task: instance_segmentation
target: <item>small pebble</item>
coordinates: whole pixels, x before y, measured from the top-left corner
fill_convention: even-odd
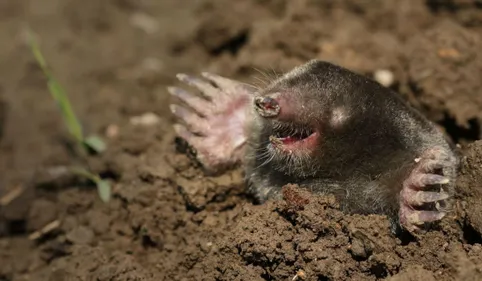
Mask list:
[[[381,69],[374,72],[374,79],[379,83],[386,87],[388,87],[392,86],[395,80],[394,75],[390,70]]]
[[[133,117],[130,119],[130,123],[133,125],[140,125],[146,126],[157,125],[155,124],[159,123],[160,119],[156,114],[149,112],[148,113],[144,113],[143,115]]]
[[[107,137],[112,139],[117,137],[119,133],[119,127],[113,123],[106,128],[106,132],[105,133]]]

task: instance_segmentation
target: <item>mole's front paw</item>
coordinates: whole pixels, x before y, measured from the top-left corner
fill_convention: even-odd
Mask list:
[[[456,159],[452,154],[443,148],[435,147],[425,151],[421,158],[417,159],[418,163],[409,176],[403,183],[403,188],[400,194],[400,223],[405,229],[412,233],[418,231],[423,224],[440,220],[445,216],[448,210],[448,204],[447,200],[451,195],[454,184],[456,167]]]
[[[178,136],[184,139],[196,152],[198,159],[208,172],[217,172],[228,166],[235,164],[241,159],[243,147],[246,140],[244,129],[247,116],[246,107],[250,102],[253,89],[244,84],[209,73],[202,73],[205,79],[201,79],[182,74],[177,75],[179,80],[191,86],[195,87],[203,93],[202,97],[186,91],[180,88],[172,87],[168,88],[170,93],[185,103],[189,108],[174,104],[170,107],[172,112],[185,124],[175,124],[174,128]]]

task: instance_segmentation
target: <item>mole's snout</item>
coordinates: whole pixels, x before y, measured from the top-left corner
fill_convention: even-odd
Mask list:
[[[274,99],[270,97],[256,97],[254,100],[256,111],[263,117],[274,117],[278,115],[280,111],[280,106],[278,102]]]

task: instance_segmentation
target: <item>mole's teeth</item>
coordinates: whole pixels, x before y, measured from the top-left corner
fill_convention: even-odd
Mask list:
[[[269,140],[272,144],[279,145],[283,144],[282,140],[273,136],[271,136],[270,135]]]

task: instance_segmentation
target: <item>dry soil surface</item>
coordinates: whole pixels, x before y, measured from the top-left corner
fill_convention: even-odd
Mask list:
[[[414,1],[401,0],[331,1],[248,0],[244,1],[64,0],[0,1],[0,92],[2,96],[0,158],[0,281],[36,280],[427,280],[482,280],[482,141],[477,141],[482,135],[482,3],[476,0]],[[456,209],[436,227],[418,238],[392,236],[385,216],[343,215],[333,197],[312,195],[291,186],[285,188],[286,200],[257,205],[244,192],[241,170],[234,170],[215,177],[206,177],[176,141],[171,126],[173,119],[167,107],[170,101],[165,87],[176,83],[174,74],[210,71],[260,86],[282,72],[313,58],[331,61],[371,77],[382,69],[394,73],[392,88],[444,129],[454,141],[460,143],[464,155],[458,180]],[[99,199],[95,187],[79,178],[52,175],[60,168],[77,163],[65,145],[66,130],[46,87],[46,82],[26,44],[26,26],[33,29],[56,76],[67,90],[86,131],[106,138],[108,148],[102,155],[88,157],[89,167],[112,183],[114,197],[107,205]],[[158,116],[154,124],[138,125],[133,118],[148,113]],[[30,235],[52,225],[52,231],[34,240]]]

